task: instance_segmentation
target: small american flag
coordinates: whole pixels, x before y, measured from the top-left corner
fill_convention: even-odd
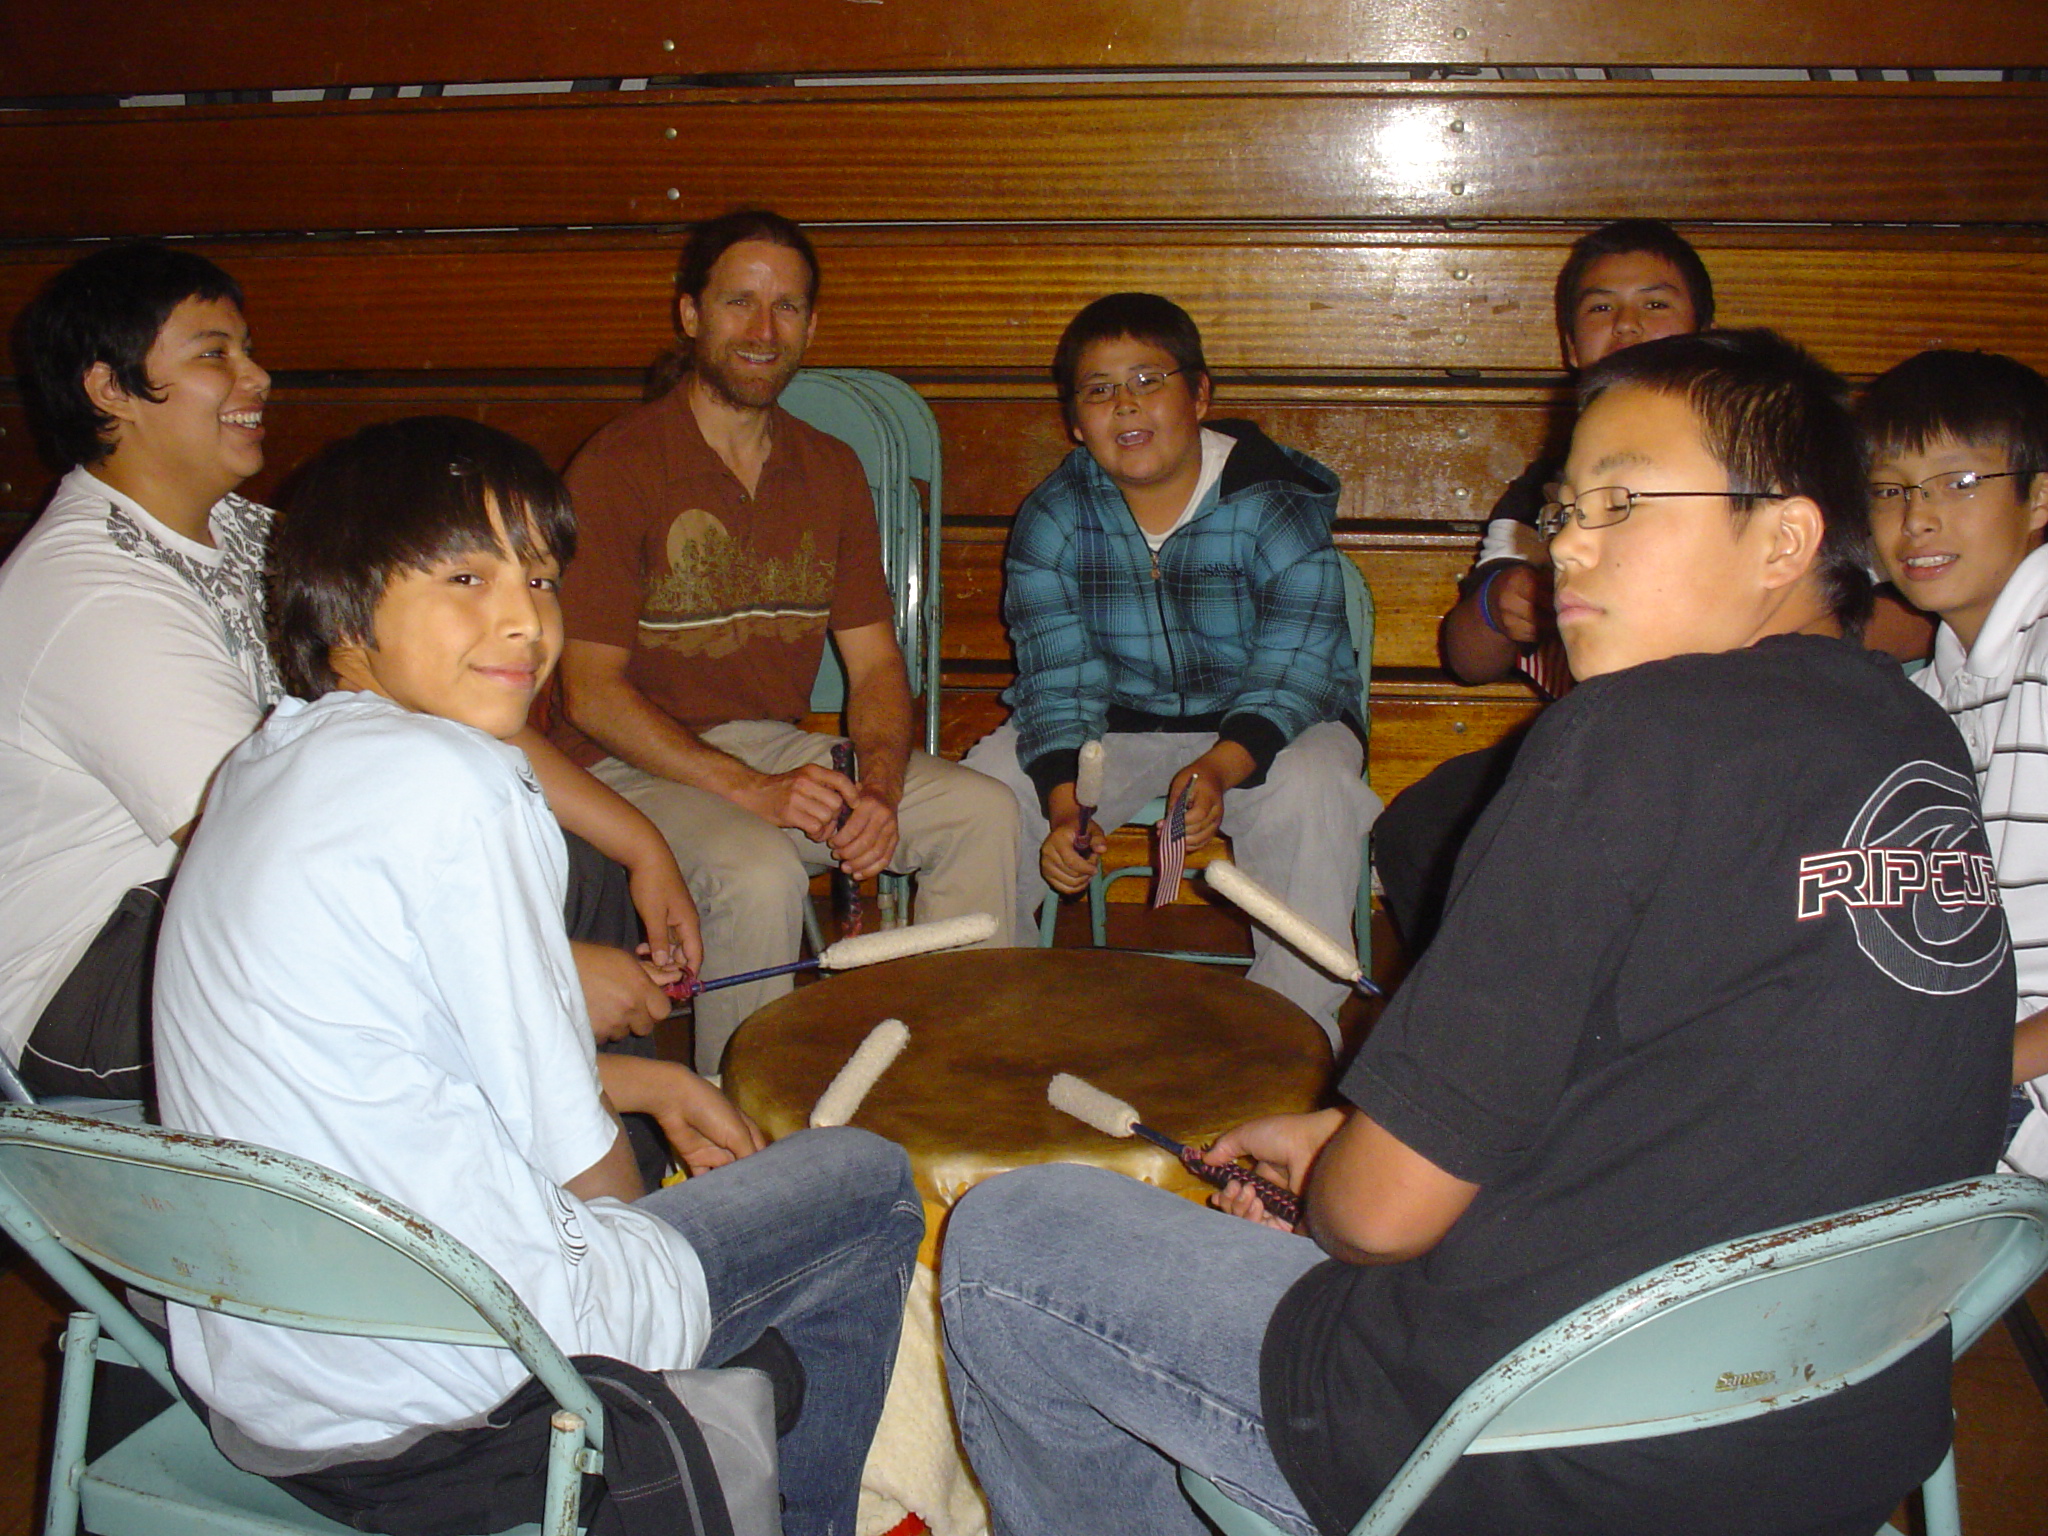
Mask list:
[[[1552,635],[1537,646],[1535,650],[1518,658],[1517,666],[1551,702],[1561,698],[1575,686],[1563,644],[1559,637]]]
[[[1179,894],[1186,857],[1186,817],[1196,781],[1192,775],[1180,795],[1156,827],[1157,852],[1155,857],[1156,883],[1152,905],[1155,910],[1173,903]]]

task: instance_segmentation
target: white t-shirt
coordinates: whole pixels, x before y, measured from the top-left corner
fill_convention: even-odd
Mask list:
[[[2019,1020],[2048,1007],[2048,621],[2048,546],[2034,551],[2021,563],[1997,597],[1974,646],[1966,654],[1959,636],[1945,623],[1939,629],[1932,663],[1913,680],[1946,708],[1967,742],[1979,789],[1983,817],[2011,933],[2017,970]],[[2035,1106],[2008,1149],[2007,1162],[2020,1170],[2048,1178],[2048,1075],[2026,1085]]]
[[[1189,521],[1212,487],[1218,483],[1237,440],[1227,434],[1208,428],[1201,428],[1199,437],[1200,467],[1198,478],[1187,503],[1173,524],[1160,533],[1154,534],[1140,528],[1140,533],[1153,553],[1158,553],[1168,539]]]
[[[522,753],[480,732],[364,694],[336,692],[311,705],[288,698],[222,768],[169,899],[156,968],[157,1073],[164,1123],[281,1148],[347,1173],[430,1218],[503,1275],[566,1354],[592,1351],[654,1370],[694,1365],[711,1326],[702,1266],[685,1238],[647,1213],[611,1199],[583,1203],[561,1188],[609,1150],[616,1128],[601,1106],[593,1040],[561,917],[567,872],[564,838]],[[177,1369],[202,1397],[260,1443],[298,1451],[374,1445],[416,1427],[454,1423],[500,1402],[525,1376],[509,1351],[317,1335],[173,1307],[171,1329]]]
[[[270,511],[233,495],[211,510],[212,548],[183,537],[80,467],[65,477],[47,509],[0,570],[0,1048],[14,1062],[43,1009],[127,889],[169,874],[178,851],[169,838],[197,815],[209,778],[227,752],[250,732],[281,689],[264,640],[261,575]]]

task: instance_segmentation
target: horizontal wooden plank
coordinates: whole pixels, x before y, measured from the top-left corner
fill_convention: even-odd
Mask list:
[[[812,222],[1474,219],[1592,221],[1646,206],[1673,220],[2005,224],[2048,221],[2048,84],[1626,84],[1145,85],[841,91],[699,92],[0,114],[0,238],[666,224],[749,202],[784,208]]]
[[[1190,308],[1218,370],[1332,377],[1445,370],[1526,374],[1558,367],[1549,296],[1563,241],[1556,232],[1472,232],[967,226],[820,230],[825,287],[812,362],[918,372],[988,371],[1042,376],[1061,328],[1086,301],[1119,288],[1165,292]],[[653,233],[205,243],[245,285],[264,357],[272,366],[308,370],[639,368],[661,350],[669,337],[674,240]],[[2048,367],[2048,240],[2038,234],[1746,229],[1700,232],[1728,324],[1775,323],[1850,373],[1871,374],[1930,344],[1995,348]],[[0,250],[0,313],[12,313],[56,267],[58,247]]]
[[[1171,6],[1024,6],[1000,0],[893,0],[887,5],[819,4],[814,0],[755,0],[745,7],[678,7],[673,0],[613,0],[602,6],[547,0],[260,0],[163,5],[113,0],[0,7],[0,95],[24,96],[301,87],[346,83],[561,79],[650,75],[1406,65],[1820,65],[1990,67],[2048,62],[2048,16],[2034,0],[1955,0],[1933,26],[1920,0],[1722,0],[1718,5],[1675,8],[1661,0],[1607,0],[1593,8],[1494,0],[1418,6],[1411,0],[1183,0]]]
[[[1338,516],[1343,520],[1483,520],[1500,490],[1549,441],[1568,432],[1568,408],[1564,391],[1417,385],[1325,388],[1309,403],[1287,385],[1260,384],[1226,376],[1218,381],[1214,416],[1251,418],[1277,440],[1308,453],[1335,471],[1343,485]],[[1071,447],[1049,387],[1041,386],[1035,399],[942,397],[933,402],[947,449],[946,505],[956,515],[1008,517],[1026,493],[1055,468]]]
[[[1477,538],[1446,531],[1430,534],[1391,534],[1364,529],[1342,533],[1339,542],[1365,575],[1376,607],[1375,668],[1435,669],[1440,665],[1436,636],[1438,621],[1455,600],[1459,578],[1471,567]],[[970,666],[976,677],[991,684],[1009,681],[1013,651],[1000,613],[1003,547],[998,535],[978,530],[979,536],[957,533],[948,538],[942,550],[942,585],[945,603],[942,654],[949,669],[957,675]]]
[[[1467,522],[1483,518],[1497,490],[1563,425],[1566,407],[1561,392],[1516,386],[1261,384],[1223,378],[1216,414],[1252,418],[1278,440],[1303,449],[1334,469],[1343,483],[1339,519]],[[631,375],[601,374],[544,384],[497,378],[355,382],[279,377],[267,418],[266,467],[245,489],[263,500],[317,448],[373,421],[420,413],[454,412],[494,423],[534,444],[555,464],[564,464],[589,435],[638,399],[638,383]],[[929,384],[946,454],[946,506],[951,518],[1005,518],[1070,449],[1047,386],[1019,379],[1006,385]],[[49,473],[37,461],[16,401],[0,398],[0,510],[23,510],[39,501]]]

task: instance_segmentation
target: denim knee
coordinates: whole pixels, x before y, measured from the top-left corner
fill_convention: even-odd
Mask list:
[[[807,1174],[821,1201],[842,1212],[862,1229],[876,1234],[891,1255],[905,1249],[913,1253],[922,1241],[925,1227],[923,1203],[912,1177],[907,1153],[899,1145],[855,1126],[806,1129],[790,1139],[805,1145]]]

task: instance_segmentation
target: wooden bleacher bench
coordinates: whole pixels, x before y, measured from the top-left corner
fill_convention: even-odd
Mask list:
[[[368,421],[432,409],[478,415],[533,441],[558,462],[638,396],[640,372],[668,340],[673,266],[684,221],[755,201],[810,224],[825,268],[815,364],[889,368],[931,400],[946,440],[944,747],[956,755],[997,722],[1012,663],[999,617],[1002,540],[1019,499],[1068,451],[1045,371],[1059,328],[1089,298],[1131,286],[1174,296],[1203,326],[1223,414],[1247,416],[1333,466],[1345,481],[1337,538],[1377,595],[1371,779],[1389,796],[1450,754],[1490,743],[1536,707],[1525,686],[1460,687],[1439,668],[1434,633],[1497,491],[1568,419],[1550,303],[1563,248],[1585,227],[1627,213],[1677,220],[1713,269],[1724,323],[1778,325],[1855,377],[1931,344],[1992,347],[2048,368],[2048,9],[2028,0],[1961,0],[1931,29],[1917,0],[1738,0],[1676,17],[1662,0],[1615,0],[1594,13],[1480,0],[1419,21],[1413,7],[1342,0],[1204,0],[1116,15],[999,2],[765,0],[714,23],[655,0],[621,0],[596,12],[561,0],[321,0],[156,7],[77,0],[1,12],[0,251],[0,311],[10,315],[89,238],[190,235],[245,285],[260,355],[276,374],[263,496],[320,444]],[[15,397],[0,395],[0,515],[18,526],[47,490]],[[461,97],[475,82],[577,82],[583,87]]]

